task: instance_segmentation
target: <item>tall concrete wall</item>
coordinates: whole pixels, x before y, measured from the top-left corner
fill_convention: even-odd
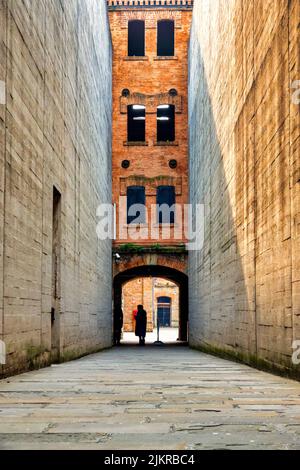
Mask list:
[[[300,4],[298,0],[195,0],[190,49],[189,94],[190,148],[190,196],[192,203],[205,203],[205,243],[201,251],[190,254],[189,268],[190,284],[190,345],[235,355],[246,361],[291,369],[292,342],[300,337],[300,222],[299,101],[292,85],[295,80],[300,80],[300,43],[299,32]]]
[[[52,228],[53,212],[53,186],[61,193],[61,247],[59,252],[58,289],[59,312],[55,315],[59,322],[56,341],[62,360],[68,359],[111,345],[111,242],[98,242],[96,235],[96,208],[102,202],[109,202],[111,197],[111,44],[105,0],[42,0],[36,1],[0,0],[0,80],[6,84],[6,104],[0,103],[0,285],[0,334],[7,347],[7,363],[1,371],[5,374],[10,374],[32,366],[42,365],[54,360],[51,326],[51,312],[53,292]]]

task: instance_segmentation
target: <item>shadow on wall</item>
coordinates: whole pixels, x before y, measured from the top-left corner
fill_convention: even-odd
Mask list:
[[[96,231],[98,205],[111,203],[111,121],[112,99],[111,95],[112,51],[106,3],[102,0],[74,0],[69,2],[51,1],[0,1],[0,85],[3,80],[6,102],[0,106],[0,340],[5,341],[5,364],[0,365],[0,375],[7,376],[48,365],[53,362],[69,360],[112,346],[111,299],[111,240],[98,240]]]
[[[290,77],[286,54],[289,41],[285,12],[281,21],[274,25],[277,29],[274,37],[270,36],[271,50],[267,47],[264,57],[256,50],[253,25],[247,18],[253,18],[253,12],[240,11],[241,5],[227,9],[218,7],[213,10],[211,2],[199,2],[195,7],[190,49],[189,89],[190,167],[190,201],[205,205],[205,238],[203,250],[189,254],[190,346],[233,357],[256,366],[291,373],[299,378],[299,370],[292,365],[293,319],[291,271],[293,244],[291,229],[290,152],[285,139],[289,139],[289,127],[285,123],[290,111],[290,97],[284,89]],[[235,19],[240,18],[239,27],[231,29]],[[249,1],[249,11],[254,5]]]

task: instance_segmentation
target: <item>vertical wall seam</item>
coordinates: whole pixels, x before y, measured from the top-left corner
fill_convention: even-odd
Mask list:
[[[255,321],[255,345],[256,355],[258,358],[259,350],[258,344],[259,330],[258,322],[257,299],[257,183],[256,160],[256,117],[257,111],[256,106],[257,102],[256,97],[256,81],[255,58],[255,15],[254,0],[252,0],[253,26],[252,24],[253,30],[253,83],[254,103],[253,126],[253,160],[254,200],[254,205],[253,209],[254,213],[254,275],[254,299]]]
[[[4,148],[4,160],[3,164],[4,172],[4,184],[3,207],[3,305],[2,314],[3,316],[2,321],[2,325],[3,339],[5,334],[5,317],[4,313],[5,301],[4,303],[5,295],[5,266],[6,244],[6,232],[5,228],[6,224],[6,207],[7,193],[6,189],[7,179],[7,117],[8,111],[7,106],[8,84],[8,41],[9,35],[8,31],[9,27],[9,11],[8,2],[5,2],[6,8],[6,19],[5,42],[6,40],[5,48],[6,52],[5,67],[5,89],[6,93],[5,112],[5,117]]]
[[[79,3],[77,0],[76,5],[76,66],[75,70],[76,78],[75,77],[76,89],[75,94],[76,98],[75,115],[75,140],[74,144],[75,148],[74,187],[74,256],[75,260],[74,267],[74,276],[76,284],[77,289],[80,289],[79,275],[80,271],[79,258],[79,242],[78,225],[79,227],[78,218],[79,196],[77,187],[79,184],[78,170],[79,166],[78,162],[79,158],[78,145],[78,135],[79,127],[78,123],[79,119],[79,106],[78,101],[80,100],[79,79],[79,73],[78,69],[79,59],[79,49],[80,45],[79,38]],[[81,305],[79,299],[78,306],[78,314],[79,314]],[[79,321],[79,328],[80,326],[80,319]],[[78,297],[81,299],[81,296]]]
[[[5,41],[5,88],[6,98],[5,102],[4,123],[4,142],[3,165],[3,216],[2,239],[3,246],[2,253],[2,315],[2,336],[3,342],[5,335],[5,317],[4,312],[5,304],[4,300],[5,288],[5,245],[6,233],[5,229],[6,211],[6,184],[7,176],[6,178],[7,148],[7,110],[8,76],[8,35],[9,15],[8,2],[5,2],[5,10],[4,14],[5,20],[5,35],[4,33]],[[5,366],[1,364],[1,372],[3,372]]]
[[[211,333],[210,329],[211,323],[211,310],[212,288],[212,166],[210,163],[209,168],[209,255],[210,265],[209,263],[210,269],[209,273],[210,281],[209,279],[210,285],[209,310],[208,321],[209,336],[211,339]],[[209,58],[211,61],[211,23],[209,23]],[[210,126],[210,155],[212,155],[212,126]],[[210,75],[208,75],[207,80],[208,88],[209,84]],[[203,72],[205,71],[204,60],[203,58]],[[208,74],[212,73],[211,72],[211,68],[209,66]],[[211,101],[211,109],[213,105]],[[205,329],[205,322],[204,324],[204,331]],[[203,73],[204,77],[206,75]],[[213,108],[211,112],[213,113]],[[211,9],[211,4],[210,7]]]
[[[293,296],[293,237],[293,173],[292,150],[291,124],[291,111],[292,101],[290,96],[289,103],[289,166],[289,182],[290,204],[290,255],[290,263],[291,287],[290,291],[291,299],[291,314],[292,336],[292,340],[297,339],[295,336],[294,319]],[[290,62],[291,58],[290,50],[291,30],[291,26],[290,22],[291,18],[291,8],[292,2],[289,0],[287,8],[288,20],[288,75],[289,87],[291,87],[291,66]]]
[[[43,47],[44,60],[43,73],[43,101],[44,105],[43,114],[42,130],[43,134],[43,153],[42,158],[43,162],[42,173],[42,221],[41,225],[42,229],[41,240],[42,238],[41,255],[41,308],[40,331],[40,341],[41,347],[43,344],[43,276],[44,254],[44,210],[45,176],[45,120],[46,98],[46,37],[47,25],[46,2],[44,11],[45,17],[44,24]]]

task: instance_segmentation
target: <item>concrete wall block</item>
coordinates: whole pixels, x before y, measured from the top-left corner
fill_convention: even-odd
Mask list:
[[[190,190],[190,201],[206,204],[205,229],[205,243],[201,253],[191,253],[189,257],[190,289],[190,333],[192,346],[204,345],[229,351],[245,359],[254,356],[276,366],[291,367],[292,340],[299,337],[299,310],[297,300],[299,296],[297,242],[299,235],[296,221],[299,217],[299,178],[295,177],[299,163],[299,106],[291,105],[290,84],[299,72],[299,2],[277,1],[197,1],[194,6],[193,22],[189,58]]]
[[[58,314],[60,318],[59,353],[63,360],[111,345],[111,242],[98,242],[96,234],[96,210],[99,204],[111,201],[111,84],[112,52],[106,3],[95,0],[70,2],[51,0],[43,0],[36,2],[0,1],[0,54],[6,59],[0,63],[0,81],[6,76],[7,104],[0,106],[0,210],[1,226],[0,261],[3,266],[4,284],[4,302],[1,288],[1,302],[4,306],[4,323],[0,322],[1,332],[8,343],[9,357],[8,364],[1,372],[8,374],[51,361],[51,337],[52,277],[53,186],[61,193],[60,296]],[[75,331],[69,328],[69,324],[74,325]]]

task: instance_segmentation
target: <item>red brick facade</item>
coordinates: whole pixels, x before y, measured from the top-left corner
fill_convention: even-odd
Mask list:
[[[157,315],[158,301],[160,297],[166,297],[170,298],[171,318],[171,326],[175,328],[179,326],[179,288],[173,282],[159,278],[148,278],[150,277],[134,279],[123,286],[122,307],[124,315],[124,332],[130,332],[134,331],[135,327],[133,312],[137,309],[137,305],[142,304],[147,313],[147,331],[153,331],[153,328],[157,326]]]
[[[132,313],[137,304],[143,304],[148,313],[148,329],[152,329],[156,321],[157,302],[153,296],[153,279],[165,276],[166,282],[179,285],[172,299],[173,327],[179,325],[179,337],[186,340],[187,322],[187,254],[185,250],[186,236],[184,213],[184,205],[188,203],[188,54],[188,47],[192,13],[193,0],[118,0],[109,0],[108,5],[113,47],[113,145],[112,149],[113,191],[113,199],[116,209],[116,238],[114,244],[115,261],[114,266],[114,306],[123,305],[125,320],[125,330],[133,330]],[[133,236],[127,222],[127,187],[138,186],[144,188],[145,202],[148,214],[144,224],[135,226]],[[167,225],[168,235],[161,236],[166,225],[160,225],[156,214],[153,210],[157,202],[158,186],[171,186],[177,206],[174,223]],[[128,23],[133,20],[143,21],[145,29],[145,50],[143,56],[128,56]],[[144,107],[145,137],[143,141],[133,143],[128,134],[128,107],[136,105]],[[174,55],[169,57],[158,55],[157,42],[160,20],[170,20],[174,22]],[[175,111],[175,139],[166,139],[162,143],[157,130],[159,118],[158,107],[164,105]],[[156,231],[155,237],[150,232]],[[134,238],[137,234],[143,237]]]
[[[180,6],[174,1],[163,2],[163,7],[151,1],[137,2],[130,1],[118,2],[108,1],[113,48],[113,200],[118,210],[119,197],[123,195],[125,203],[123,210],[124,217],[126,210],[126,195],[128,186],[145,186],[146,205],[149,210],[148,222],[159,228],[156,220],[150,219],[150,206],[156,203],[157,187],[163,185],[175,187],[177,204],[188,204],[188,119],[187,96],[188,64],[188,46],[191,18],[191,0]],[[146,138],[144,143],[127,143],[127,106],[132,104],[143,104],[146,108]],[[157,143],[157,107],[161,104],[173,104],[175,108],[175,142]],[[172,19],[175,23],[175,55],[171,57],[157,57],[157,22],[162,19]],[[141,19],[145,21],[145,57],[128,57],[128,22],[133,19]],[[117,236],[116,245],[132,242],[131,237],[127,239],[128,231],[126,216],[121,224],[124,235],[119,236],[119,217],[117,217]],[[172,226],[170,239],[158,241],[164,245],[177,245],[186,241],[185,236],[173,237],[176,228]],[[146,235],[143,240],[137,241],[139,245],[152,245],[158,242]],[[177,168],[171,169],[169,165],[170,160],[177,160]],[[122,163],[125,159],[131,163],[128,169],[122,168]],[[171,89],[177,90],[177,95],[172,97],[169,93]],[[130,92],[125,96],[121,96],[124,89]],[[177,220],[182,220],[179,213]]]

